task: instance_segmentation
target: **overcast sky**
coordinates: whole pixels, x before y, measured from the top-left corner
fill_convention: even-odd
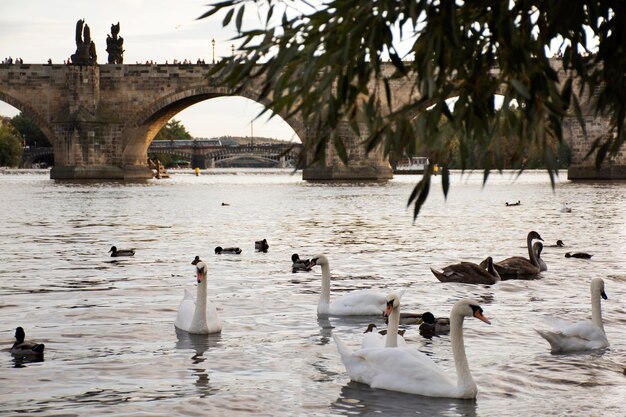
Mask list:
[[[24,63],[44,63],[50,58],[55,63],[61,63],[75,52],[75,29],[77,20],[83,19],[90,28],[91,36],[95,43],[99,64],[107,63],[106,38],[112,23],[120,23],[120,36],[124,38],[124,62],[131,64],[152,60],[159,63],[188,59],[195,62],[198,58],[210,62],[213,57],[211,40],[215,38],[215,58],[230,55],[233,33],[221,28],[221,17],[195,20],[207,11],[210,0],[0,0],[0,62],[8,57],[24,59]],[[260,105],[244,98],[217,98],[193,105],[174,117],[182,122],[194,137],[213,137],[225,135],[249,136],[251,131],[250,123],[261,109]],[[291,128],[277,116],[270,121],[260,120],[254,121],[254,136],[273,137],[278,139],[299,141]],[[0,115],[13,116],[20,111],[0,100]]]

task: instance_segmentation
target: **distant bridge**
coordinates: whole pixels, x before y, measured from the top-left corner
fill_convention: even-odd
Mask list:
[[[46,165],[48,165],[48,161],[53,161],[54,151],[53,147],[31,147],[24,148],[23,152],[22,157],[20,164],[20,168],[32,168],[34,164],[44,160],[46,161]]]
[[[296,167],[304,145],[298,143],[242,145],[217,145],[215,140],[157,140],[152,142],[148,149],[148,153],[173,155],[178,158],[190,161],[193,167],[203,168],[214,168],[234,166],[247,166],[278,167]],[[34,164],[44,160],[49,161],[53,160],[54,152],[53,147],[29,147],[24,150],[20,164],[20,168],[31,168]]]
[[[197,167],[202,169],[207,168],[248,165],[271,167],[295,167],[303,147],[302,144],[287,143],[283,144],[255,144],[233,146],[219,145],[213,140],[154,140],[149,146],[148,153],[172,155],[190,161],[193,167]]]

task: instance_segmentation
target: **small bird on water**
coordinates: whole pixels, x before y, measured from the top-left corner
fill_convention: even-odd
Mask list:
[[[377,327],[374,323],[370,323],[364,333],[370,333],[374,331]],[[406,329],[399,329],[397,333],[401,336],[404,336]],[[382,335],[386,335],[388,330],[384,329],[377,332]]]
[[[294,253],[291,258],[292,262],[292,273],[297,273],[295,272],[301,271],[306,272],[311,271],[311,263],[310,259],[300,259],[299,255],[296,253]]]
[[[567,252],[565,255],[566,258],[573,258],[586,259],[590,259],[593,255],[587,253],[577,252]]]
[[[22,327],[17,327],[15,333],[16,342],[13,345],[10,350],[11,354],[15,357],[35,357],[42,356],[44,353],[45,344],[41,343],[25,342],[25,333]]]
[[[255,241],[255,250],[263,252],[267,252],[269,248],[269,245],[266,239],[262,239],[264,240]]]
[[[123,249],[117,250],[116,246],[112,246],[110,250],[108,251],[112,254],[109,256],[113,257],[132,256],[134,256],[135,252],[135,249]]]
[[[237,247],[229,247],[223,248],[219,246],[215,248],[215,254],[240,254],[243,250]]]

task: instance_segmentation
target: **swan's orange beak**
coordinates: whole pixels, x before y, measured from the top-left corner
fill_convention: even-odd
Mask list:
[[[480,320],[488,324],[491,324],[490,320],[484,316],[480,310],[479,309],[475,311],[473,315]]]
[[[200,284],[204,278],[204,274],[202,272],[198,271],[197,274],[197,283]]]
[[[383,313],[384,318],[385,317],[389,317],[393,309],[393,302],[388,302],[386,305],[385,309]]]

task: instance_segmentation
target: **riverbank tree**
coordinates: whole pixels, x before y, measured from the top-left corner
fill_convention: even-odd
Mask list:
[[[19,133],[11,124],[0,120],[0,166],[13,167],[18,167],[21,160],[23,150],[22,143],[22,139]]]
[[[153,140],[185,140],[192,139],[191,134],[187,130],[185,126],[180,121],[175,119],[171,119],[157,134]]]
[[[193,138],[181,121],[172,118],[157,134],[153,140],[188,140]],[[148,156],[154,160],[158,159],[164,166],[169,167],[174,165],[175,159],[172,155],[152,153]]]
[[[268,110],[287,115],[299,113],[312,128],[303,155],[312,153],[321,158],[326,145],[334,146],[343,161],[348,162],[344,145],[336,132],[340,122],[347,121],[356,133],[364,136],[368,150],[381,146],[387,155],[421,155],[425,149],[433,162],[441,165],[443,193],[448,195],[449,179],[445,156],[452,137],[457,137],[460,150],[476,149],[474,156],[484,168],[484,182],[492,169],[501,170],[506,165],[502,138],[518,138],[521,148],[536,148],[553,184],[559,162],[551,141],[563,142],[563,119],[568,114],[575,114],[584,131],[585,124],[578,99],[587,91],[596,93],[595,111],[610,118],[610,131],[594,140],[592,152],[598,167],[608,155],[617,155],[625,140],[626,98],[626,1],[586,0],[575,2],[533,0],[466,2],[451,0],[382,0],[374,2],[355,0],[333,0],[313,5],[307,2],[271,0],[222,0],[213,4],[201,18],[222,15],[222,25],[236,28],[237,53],[222,59],[213,67],[212,76],[219,76],[237,92],[262,79],[264,88],[257,100],[268,104]],[[429,192],[431,170],[427,172],[408,198],[416,217]],[[415,99],[400,106],[390,85],[399,81],[411,83]],[[562,80],[549,60],[556,49],[566,72]],[[503,94],[502,112],[497,113],[495,94]],[[513,162],[523,167],[524,153],[516,153]],[[390,61],[394,70],[386,73],[383,63]],[[458,98],[452,109],[445,101],[452,97]],[[445,129],[439,124],[442,116],[448,121]],[[461,168],[468,168],[466,159],[461,161]],[[574,79],[581,83],[576,89]]]
[[[27,116],[22,113],[19,113],[11,119],[11,123],[20,134],[24,141],[24,146],[35,147],[50,147],[52,146],[48,139],[40,128]]]

